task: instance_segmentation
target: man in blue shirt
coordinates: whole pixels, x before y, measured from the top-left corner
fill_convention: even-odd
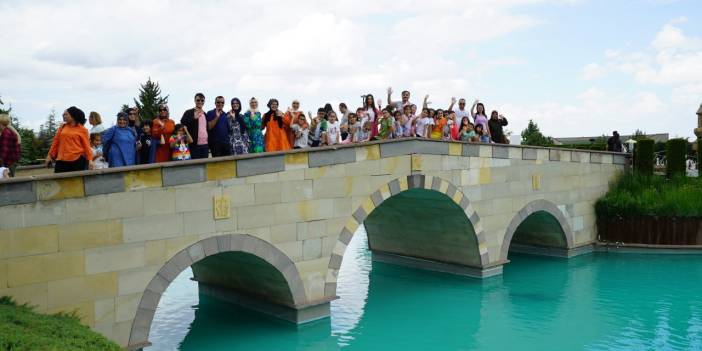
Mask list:
[[[208,133],[208,141],[211,153],[213,157],[224,156],[232,155],[232,149],[230,141],[228,119],[224,108],[225,100],[223,96],[217,96],[215,100],[215,109],[207,112],[206,116]]]

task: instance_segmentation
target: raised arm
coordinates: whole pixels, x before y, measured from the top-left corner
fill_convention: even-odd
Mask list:
[[[456,102],[456,98],[454,97],[452,97],[451,100],[451,102],[447,110],[450,111],[452,111],[453,107],[454,106]]]
[[[470,110],[471,117],[475,120],[476,112],[476,107],[479,102],[476,98]]]
[[[423,109],[428,109],[428,100],[429,96],[428,94],[426,95],[425,96],[423,100]]]
[[[393,103],[391,99],[391,94],[392,96],[393,91],[391,87],[388,87],[387,92],[387,101],[388,105],[392,105]],[[382,107],[381,108],[382,110]]]

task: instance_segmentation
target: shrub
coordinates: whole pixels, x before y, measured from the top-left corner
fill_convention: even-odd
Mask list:
[[[686,173],[687,140],[679,138],[677,139],[672,139],[668,141],[666,153],[667,165],[666,173],[669,179],[678,176],[684,176]]]
[[[86,326],[81,324],[75,313],[47,315],[34,312],[31,307],[24,305],[18,305],[10,298],[6,296],[0,296],[0,350],[112,350],[117,351],[122,350],[119,346]]]
[[[650,139],[641,139],[636,143],[634,157],[634,169],[639,173],[645,175],[653,175],[654,157],[654,148],[655,144],[654,140]]]
[[[646,216],[689,217],[702,217],[702,179],[683,177],[676,177],[670,180],[660,176],[649,176],[638,173],[623,174],[617,181],[612,184],[608,193],[597,201],[595,208],[598,218]]]

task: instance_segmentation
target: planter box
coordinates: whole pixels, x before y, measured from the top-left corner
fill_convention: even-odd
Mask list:
[[[639,216],[635,217],[622,217],[602,219],[598,218],[597,223],[599,239],[602,241],[613,242],[621,242],[627,244],[672,245],[702,245],[702,217],[666,217]]]

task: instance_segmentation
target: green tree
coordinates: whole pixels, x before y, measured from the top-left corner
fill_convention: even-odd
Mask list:
[[[164,97],[161,96],[161,90],[158,82],[151,81],[150,76],[145,84],[141,84],[138,99],[134,99],[134,104],[138,107],[141,120],[151,120],[158,116],[159,105],[163,104],[167,104],[168,98],[168,94]]]
[[[530,119],[527,128],[521,132],[521,145],[542,146],[549,146],[553,144],[553,141],[551,137],[544,136],[541,132],[538,126],[534,121]]]
[[[120,109],[120,112],[122,112],[126,114],[128,113],[129,108],[130,108],[128,104],[123,104]]]
[[[34,151],[39,158],[43,158],[47,155],[52,143],[58,128],[58,124],[56,120],[56,114],[53,108],[47,118],[46,122],[40,126],[38,134],[36,138],[35,147]]]

